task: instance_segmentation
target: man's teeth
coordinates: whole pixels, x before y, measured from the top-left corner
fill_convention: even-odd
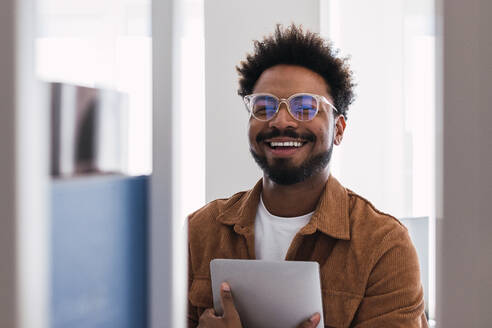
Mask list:
[[[303,143],[301,142],[294,141],[291,141],[287,142],[270,142],[270,146],[273,147],[301,147]]]

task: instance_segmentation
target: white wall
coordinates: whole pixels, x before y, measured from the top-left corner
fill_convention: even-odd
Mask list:
[[[238,79],[235,67],[253,48],[253,41],[273,32],[277,22],[288,26],[292,21],[314,31],[319,32],[319,0],[281,0],[269,1],[261,0],[241,1],[219,0],[205,0],[205,66],[206,112],[206,201],[227,197],[239,191],[251,188],[262,175],[250,154],[247,136],[247,128],[248,116],[241,98],[237,95]]]
[[[440,0],[439,5],[439,30],[442,41],[441,53],[443,78],[441,82],[442,102],[437,139],[443,148],[439,155],[437,171],[441,173],[437,180],[439,184],[437,194],[438,201],[437,290],[437,323],[439,327],[490,327],[492,320],[490,301],[492,293],[492,218],[490,206],[492,191],[492,89],[492,45],[491,41],[492,21],[492,2],[488,0]]]
[[[344,185],[367,198],[381,210],[400,216],[409,216],[405,211],[404,175],[402,173],[404,166],[404,143],[405,133],[403,127],[404,122],[403,65],[403,40],[402,36],[403,0],[367,1],[349,0],[335,1],[332,4],[331,17],[337,17],[341,21],[336,26],[332,25],[331,34],[337,47],[341,49],[343,54],[352,56],[350,62],[357,83],[356,98],[348,113],[347,126],[342,144],[334,150],[333,172]],[[384,15],[385,11],[392,15]]]
[[[0,100],[0,238],[0,327],[49,327],[49,225],[47,188],[48,182],[48,119],[46,103],[42,99],[38,85],[34,78],[34,62],[35,0],[4,0],[0,4]]]
[[[434,104],[433,11],[432,1],[380,0],[367,2],[356,0],[330,0],[328,12],[323,14],[327,23],[322,33],[334,41],[335,47],[340,48],[342,54],[350,56],[349,64],[354,73],[354,77],[357,84],[355,101],[350,107],[344,139],[340,147],[335,147],[332,169],[334,174],[346,186],[366,197],[379,209],[399,217],[428,216],[431,201],[432,145]]]

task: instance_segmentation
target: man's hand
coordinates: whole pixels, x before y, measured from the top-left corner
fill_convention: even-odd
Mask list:
[[[320,321],[320,315],[319,313],[315,313],[315,314],[311,316],[311,318],[303,322],[296,327],[298,328],[316,328],[318,325]]]
[[[203,312],[199,319],[199,326],[196,328],[242,328],[239,316],[235,307],[232,296],[230,286],[226,283],[224,281],[221,285],[221,290],[220,292],[222,308],[223,308],[223,316],[216,316],[213,308],[209,308]]]
[[[206,309],[199,319],[199,324],[197,328],[242,328],[239,315],[235,307],[231,292],[230,286],[224,282],[221,285],[221,289],[220,293],[223,312],[223,316],[216,316],[213,308]],[[315,313],[311,318],[299,324],[296,328],[316,328],[320,321],[320,313]]]

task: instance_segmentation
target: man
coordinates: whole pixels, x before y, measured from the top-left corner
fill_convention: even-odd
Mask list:
[[[406,229],[398,220],[377,210],[366,200],[341,185],[330,173],[329,166],[333,145],[340,145],[346,125],[347,110],[354,97],[352,77],[345,60],[338,58],[330,46],[315,33],[305,32],[293,25],[286,29],[278,27],[273,35],[255,43],[255,50],[238,68],[240,79],[239,95],[243,96],[250,115],[248,133],[251,154],[263,171],[263,177],[252,190],[235,194],[231,198],[214,201],[189,216],[189,327],[241,327],[240,317],[235,309],[230,285],[223,283],[220,290],[225,314],[221,317],[214,314],[209,269],[210,260],[218,258],[318,261],[320,267],[325,327],[427,327],[417,256]],[[320,314],[316,313],[298,327],[316,327],[320,319]]]

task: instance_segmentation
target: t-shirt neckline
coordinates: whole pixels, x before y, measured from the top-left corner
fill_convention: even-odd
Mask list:
[[[283,217],[274,215],[268,211],[268,210],[264,204],[262,197],[262,193],[260,196],[260,207],[262,211],[264,211],[265,214],[272,219],[277,220],[281,220],[284,222],[291,221],[289,222],[296,221],[303,221],[307,219],[305,218],[310,218],[314,213],[315,211],[299,216],[291,217]]]

